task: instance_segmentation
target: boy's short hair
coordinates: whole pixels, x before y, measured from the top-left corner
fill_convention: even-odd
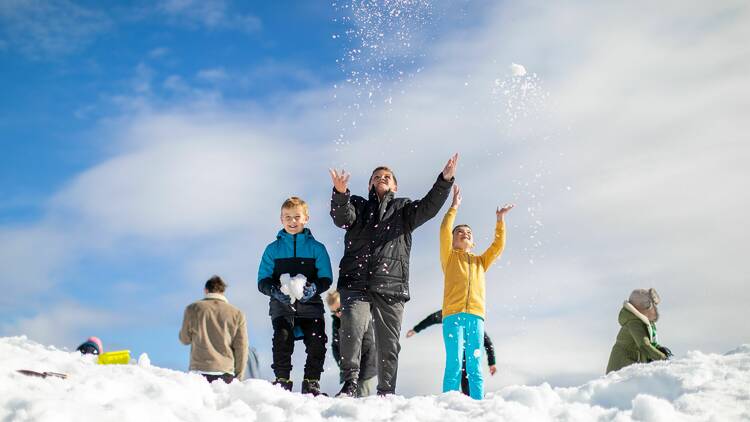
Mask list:
[[[281,210],[294,208],[297,207],[302,207],[304,215],[309,217],[309,208],[306,202],[300,198],[295,196],[292,196],[285,200],[281,207]]]
[[[378,166],[372,171],[370,179],[371,180],[373,176],[374,176],[376,172],[382,170],[387,171],[392,175],[394,183],[397,187],[398,184],[396,176],[392,169],[386,166]]]
[[[335,291],[329,292],[326,296],[326,301],[329,307],[329,308],[334,304],[337,302],[340,302],[340,294],[337,290],[333,290]]]
[[[223,280],[218,276],[214,275],[207,281],[205,285],[205,289],[210,293],[224,293],[227,286]]]
[[[460,228],[465,227],[472,231],[473,231],[469,225],[465,224],[459,224],[454,227],[452,231],[452,234],[455,234],[456,230],[457,230]]]

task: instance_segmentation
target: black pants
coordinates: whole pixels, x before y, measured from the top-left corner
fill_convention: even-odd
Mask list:
[[[227,373],[220,375],[200,374],[210,383],[220,379],[226,383],[228,384],[232,382],[235,378],[236,377],[231,374]]]
[[[276,377],[290,379],[292,367],[291,359],[294,349],[294,326],[298,326],[302,332],[307,355],[304,371],[304,379],[319,380],[323,369],[326,350],[327,337],[325,333],[325,324],[323,318],[293,318],[293,324],[291,318],[280,317],[272,320],[273,331],[273,361],[272,368]]]

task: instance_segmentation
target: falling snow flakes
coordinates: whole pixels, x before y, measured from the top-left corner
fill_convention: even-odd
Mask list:
[[[519,118],[538,117],[538,113],[545,109],[549,93],[543,90],[541,80],[536,73],[528,74],[524,66],[514,63],[510,66],[511,76],[495,79],[492,90],[492,99],[494,103],[502,106],[502,110],[497,115],[498,121],[507,121],[508,128],[512,127]]]

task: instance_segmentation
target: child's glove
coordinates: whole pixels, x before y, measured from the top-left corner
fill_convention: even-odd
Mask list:
[[[300,297],[300,302],[306,302],[310,299],[315,295],[317,291],[317,287],[314,283],[310,283],[308,282],[303,289],[303,294],[301,298]]]
[[[285,304],[289,305],[291,302],[291,298],[287,295],[282,292],[281,292],[279,288],[275,286],[271,286],[271,297],[275,299],[283,304]]]
[[[673,354],[670,349],[665,346],[659,345],[656,348],[665,355],[667,359],[671,358],[673,355]]]

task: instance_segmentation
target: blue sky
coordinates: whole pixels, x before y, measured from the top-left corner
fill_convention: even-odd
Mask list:
[[[574,384],[602,373],[616,329],[616,312],[631,288],[656,286],[664,300],[660,333],[673,350],[727,351],[747,339],[744,251],[747,168],[748,44],[750,12],[744,2],[639,4],[460,2],[249,2],[172,0],[122,3],[106,8],[95,2],[42,0],[2,2],[0,12],[0,212],[0,335],[26,335],[39,342],[72,348],[90,334],[100,335],[106,346],[148,353],[154,364],[184,370],[189,351],[176,341],[184,306],[200,297],[203,282],[216,272],[230,283],[229,298],[248,314],[251,341],[259,348],[270,378],[270,329],[266,299],[256,291],[255,278],[261,252],[278,230],[278,207],[287,196],[299,194],[311,203],[313,234],[327,246],[336,270],[343,236],[328,218],[329,166],[351,169],[353,192],[363,194],[369,169],[384,163],[396,168],[401,196],[422,196],[453,151],[461,154],[458,178],[466,198],[459,217],[473,226],[480,240],[489,238],[495,205],[511,201],[519,204],[509,217],[509,245],[503,257],[488,275],[488,330],[498,346],[500,374],[488,379],[488,390],[512,383]],[[415,233],[411,272],[413,299],[406,307],[404,331],[441,305],[442,288],[437,256],[437,221],[431,221]],[[443,355],[439,329],[404,341],[399,386],[404,394],[438,393]],[[336,370],[329,358],[323,386],[336,389]],[[513,62],[526,66],[526,76],[513,75]]]

